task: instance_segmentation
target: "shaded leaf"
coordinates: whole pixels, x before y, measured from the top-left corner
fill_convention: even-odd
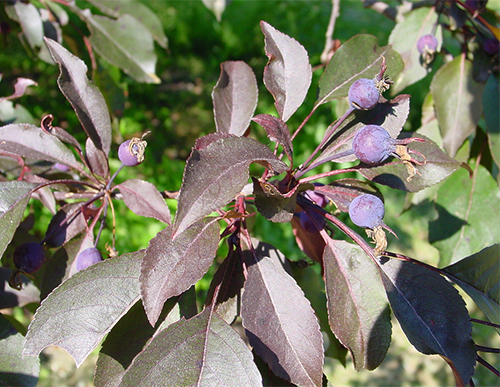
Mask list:
[[[178,234],[185,230],[189,225],[232,201],[240,192],[246,184],[249,177],[248,168],[251,163],[256,162],[274,170],[278,173],[284,172],[287,168],[286,164],[279,160],[266,146],[250,138],[229,136],[212,142],[200,149],[193,149],[185,167],[183,183],[179,194],[178,207],[174,223],[174,233]]]
[[[474,132],[483,112],[482,100],[482,96],[484,88],[484,84],[477,83],[473,78],[472,72],[473,68],[472,63],[466,59],[464,55],[459,55],[455,59],[441,67],[435,75],[431,84],[430,90],[433,95],[438,122],[443,139],[443,147],[451,157],[455,156],[458,150],[468,136]]]
[[[82,169],[81,163],[77,162],[72,152],[56,137],[43,131],[38,126],[27,124],[13,124],[0,127],[0,150],[16,154],[22,157],[53,162],[58,162],[73,167],[78,170]]]
[[[449,282],[434,271],[420,265],[405,261],[380,257],[379,261],[384,285],[393,311],[409,341],[417,350],[425,354],[439,354],[446,357],[451,361],[458,372],[464,384],[468,383],[474,371],[476,360],[476,348],[472,339],[472,325],[464,302],[458,292]]]
[[[109,176],[109,166],[108,159],[105,153],[101,150],[97,149],[90,137],[86,141],[85,154],[85,158],[88,165],[93,174],[103,177],[107,179]]]
[[[463,259],[453,264],[442,269],[446,273],[452,275],[451,280],[457,283],[474,300],[490,321],[496,324],[500,324],[500,267],[498,259],[500,256],[500,244],[495,244],[484,249],[477,253]]]
[[[172,225],[161,231],[151,240],[141,265],[141,274],[140,278],[143,303],[151,325],[156,323],[166,300],[178,295],[188,289],[194,284],[206,273],[215,257],[218,248],[220,227],[216,218],[205,218],[194,223],[188,228],[174,237]]]
[[[24,341],[24,337],[19,333],[16,330],[8,320],[0,314],[0,384],[3,386],[12,386],[35,387],[38,381],[40,366],[40,362],[39,358],[33,358],[27,359],[23,358],[22,353]]]
[[[258,123],[264,128],[269,139],[283,146],[284,151],[288,158],[292,163],[293,159],[293,148],[292,141],[289,129],[285,122],[278,118],[268,114],[260,114],[253,117],[252,120]]]
[[[22,220],[24,212],[28,204],[32,191],[39,185],[20,181],[10,181],[6,182],[0,182],[0,228],[3,232],[0,232],[0,257],[3,255],[8,245],[11,241],[17,228]]]
[[[135,18],[146,27],[158,44],[164,48],[167,48],[167,38],[164,33],[162,24],[157,15],[149,8],[144,4],[136,0],[121,0],[118,2],[114,0],[86,0],[100,9],[103,13],[116,18],[124,14],[129,14]]]
[[[312,71],[307,52],[303,46],[294,39],[279,31],[266,22],[261,21],[260,25],[265,38],[265,52],[269,59],[264,71],[264,76],[263,80],[267,89],[273,96],[275,100],[275,105],[281,119],[286,122],[304,101],[312,79]]]
[[[316,106],[329,101],[347,96],[349,88],[354,81],[360,78],[372,78],[380,72],[380,66],[382,62],[381,54],[385,57],[386,63],[388,67],[387,74],[393,79],[403,70],[404,64],[399,54],[389,46],[379,47],[377,38],[372,35],[360,34],[353,37],[346,42],[335,52],[327,66],[319,82],[319,94]]]
[[[466,170],[459,170],[447,179],[439,189],[435,202],[438,218],[429,223],[429,240],[440,252],[440,266],[445,266],[455,262],[466,256],[473,254],[492,244],[500,242],[500,199],[498,195],[498,188],[495,181],[487,170],[479,164],[471,178]]]
[[[257,82],[254,74],[252,70],[245,62],[239,61],[227,61],[221,64],[221,74],[212,92],[212,96],[214,107],[214,112],[216,127],[218,132],[225,132],[233,134],[237,136],[242,136],[248,128],[251,118],[257,105],[258,93]]]
[[[261,377],[254,363],[251,352],[232,327],[225,322],[210,308],[206,308],[203,312],[189,320],[182,320],[172,325],[154,337],[150,344],[135,358],[130,367],[124,375],[121,386],[201,386],[208,385],[231,386],[262,386]]]
[[[14,289],[9,286],[9,279],[13,271],[5,267],[0,267],[0,310],[2,309],[13,308],[17,306],[24,306],[30,303],[36,303],[40,302],[40,291],[33,283],[31,279],[23,275],[20,279],[22,283],[22,286],[20,290]]]
[[[248,267],[247,279],[244,288],[241,313],[243,325],[246,330],[249,341],[258,355],[267,363],[276,375],[295,384],[303,386],[314,386],[321,385],[323,370],[323,341],[318,322],[310,303],[305,297],[303,292],[293,279],[284,269],[281,265],[275,263],[267,256],[254,257],[249,254],[247,263]]]
[[[343,241],[335,240],[328,238],[323,258],[329,322],[332,330],[341,343],[349,349],[356,370],[367,369],[372,370],[378,367],[385,358],[391,339],[391,332],[390,309],[378,271],[376,264],[363,252],[359,246]]]
[[[438,183],[460,168],[461,163],[448,156],[434,143],[424,136],[417,133],[404,133],[400,138],[406,138],[410,137],[419,138],[423,138],[427,142],[412,142],[407,147],[421,153],[426,157],[426,163],[423,165],[415,165],[418,173],[407,182],[408,172],[403,162],[397,159],[385,163],[379,166],[371,167],[366,166],[359,169],[360,173],[367,178],[377,183],[382,184],[398,189],[409,192],[416,192],[428,187],[432,186]],[[421,162],[423,161],[420,155],[413,155],[415,159]]]
[[[303,228],[300,223],[298,216],[294,216],[291,221],[292,229],[294,235],[298,246],[308,257],[314,261],[318,262],[322,265],[323,260],[323,256],[325,245],[324,240],[320,234],[319,230],[315,232],[311,232]]]
[[[79,367],[82,363],[123,315],[140,298],[139,283],[139,266],[145,251],[139,251],[99,262],[82,271],[77,273],[59,286],[44,300],[38,309],[29,327],[23,355],[30,356],[36,356],[47,346],[56,345],[65,349],[73,358]]]
[[[91,33],[90,40],[93,47],[102,57],[110,63],[122,69],[126,73],[138,82],[153,83],[160,83],[161,81],[155,73],[155,69],[157,57],[154,51],[154,44],[151,34],[146,27],[133,16],[124,13],[115,20],[104,16],[90,14],[90,12],[86,12],[82,14]]]
[[[407,13],[398,20],[389,37],[389,42],[394,50],[401,54],[404,64],[404,68],[397,78],[392,78],[395,82],[391,91],[394,95],[423,78],[428,74],[429,69],[423,66],[421,55],[417,48],[417,43],[420,37],[427,34],[434,34],[438,41],[438,46],[436,51],[439,52],[442,44],[442,30],[439,24],[437,24],[438,15],[434,7],[419,7]]]
[[[315,187],[315,191],[325,196],[334,203],[339,210],[343,212],[348,212],[349,206],[352,200],[359,195],[367,193],[378,196],[382,199],[383,198],[378,189],[369,183],[352,178],[348,178],[344,179],[340,179],[326,185]]]
[[[64,244],[85,230],[87,222],[81,208],[85,203],[77,202],[75,203],[69,203],[61,207],[59,211],[53,216],[46,231],[44,241],[50,247],[58,247]]]
[[[500,166],[500,109],[497,108],[500,106],[500,87],[498,78],[491,74],[485,86],[483,93],[483,99],[484,119],[486,123],[486,127],[490,151],[493,158],[497,166]]]
[[[58,83],[59,87],[74,109],[83,128],[87,134],[92,140],[96,148],[102,151],[107,155],[109,154],[111,139],[111,124],[107,106],[103,97],[98,88],[90,82],[86,75],[87,71],[87,67],[84,62],[72,54],[56,42],[45,37],[45,41],[53,58],[59,65],[61,73],[58,79]]]
[[[123,199],[128,208],[136,214],[142,216],[154,218],[167,224],[171,224],[170,211],[164,200],[156,187],[149,182],[137,179],[130,179],[116,186],[115,188],[119,189],[123,196]]]

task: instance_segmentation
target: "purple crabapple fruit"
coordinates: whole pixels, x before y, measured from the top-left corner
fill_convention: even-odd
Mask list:
[[[45,260],[44,251],[42,245],[39,243],[33,242],[29,242],[20,245],[15,248],[13,255],[13,261],[17,269],[22,272],[29,274],[35,272],[40,269],[43,264]]]
[[[376,125],[367,125],[357,131],[353,139],[352,148],[357,158],[364,163],[369,164],[379,164],[395,153],[396,149],[395,145],[395,141],[383,127]]]
[[[354,224],[360,227],[373,229],[383,224],[382,220],[385,214],[385,208],[381,199],[374,195],[370,194],[363,194],[358,196],[350,203],[349,210],[349,216]]]
[[[80,252],[76,258],[76,267],[77,271],[81,271],[94,264],[103,260],[100,251],[94,247],[90,247]]]
[[[485,52],[490,55],[494,55],[498,53],[500,50],[500,43],[497,39],[493,38],[489,38],[484,41],[483,47]]]
[[[348,97],[350,105],[354,108],[360,110],[367,110],[373,108],[378,102],[380,95],[379,91],[377,88],[373,79],[362,78],[355,81],[350,87],[348,93]]]
[[[427,34],[420,37],[417,43],[417,48],[420,54],[424,54],[426,51],[434,53],[436,51],[438,44],[437,38],[432,34]]]
[[[57,169],[63,172],[65,172],[69,171],[70,167],[64,164],[59,163],[55,163],[53,167],[55,169]]]
[[[136,166],[140,164],[144,161],[144,151],[147,143],[139,138],[132,138],[131,140],[127,140],[122,143],[119,147],[118,152],[118,156],[120,160],[124,165],[129,167]]]

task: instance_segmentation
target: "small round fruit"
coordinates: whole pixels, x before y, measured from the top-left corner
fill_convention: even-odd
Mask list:
[[[299,218],[301,226],[304,230],[311,233],[318,232],[325,227],[325,218],[319,214],[314,212],[311,213],[311,216],[304,211],[299,213]]]
[[[348,97],[350,105],[356,109],[360,110],[367,110],[373,108],[378,102],[380,95],[379,91],[375,85],[375,83],[373,79],[362,78],[355,81],[350,87],[348,93]]]
[[[81,271],[94,264],[103,260],[100,252],[96,247],[92,247],[86,249],[79,253],[76,259],[76,267],[77,271]]]
[[[498,53],[500,50],[500,43],[497,39],[493,38],[489,38],[484,41],[483,47],[486,53],[490,55],[494,55]]]
[[[64,164],[59,163],[55,163],[53,167],[55,169],[57,169],[63,172],[65,172],[69,171],[70,167]]]
[[[43,264],[45,259],[43,247],[40,243],[33,242],[29,242],[20,245],[15,248],[13,255],[13,261],[17,269],[21,271],[29,274],[35,272],[40,269]]]
[[[354,136],[352,145],[353,151],[357,158],[365,164],[378,164],[382,162],[394,153],[396,148],[395,145],[395,141],[383,127],[376,125],[368,125],[361,128]]]
[[[420,37],[417,43],[417,48],[420,54],[425,54],[423,53],[428,52],[432,53],[436,52],[438,44],[437,38],[432,34],[428,34]]]
[[[360,227],[372,229],[383,224],[382,220],[385,214],[385,208],[381,199],[374,195],[368,194],[363,194],[358,196],[350,203],[349,210],[349,216],[354,224]]]
[[[132,145],[132,151],[131,153],[130,144],[131,140],[125,140],[119,147],[118,152],[118,156],[121,162],[125,165],[130,167],[139,165],[143,161],[138,157],[139,147],[135,144]],[[135,150],[135,155],[134,153]]]

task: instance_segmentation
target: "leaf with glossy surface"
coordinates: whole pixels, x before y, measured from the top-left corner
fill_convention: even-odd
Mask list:
[[[12,386],[35,387],[38,381],[40,366],[40,358],[31,358],[29,359],[23,358],[22,353],[24,342],[24,338],[5,317],[0,314],[0,385],[5,386]]]
[[[111,139],[111,126],[109,112],[105,101],[101,93],[97,87],[89,81],[86,75],[87,71],[87,67],[84,62],[72,54],[59,44],[51,39],[45,38],[45,41],[55,62],[59,64],[61,73],[58,79],[58,83],[59,87],[74,109],[83,128],[87,134],[92,140],[96,148],[102,151],[107,155],[109,154]]]
[[[328,64],[319,82],[319,94],[316,106],[332,100],[341,98],[347,96],[349,88],[354,81],[360,78],[372,78],[380,72],[380,68],[383,55],[388,67],[387,74],[393,79],[403,70],[404,64],[399,54],[389,46],[379,47],[378,40],[374,35],[360,34],[355,36],[343,44],[335,53]]]
[[[376,264],[363,252],[359,246],[343,241],[334,240],[329,238],[327,242],[323,257],[329,321],[332,330],[341,343],[349,349],[356,370],[367,369],[372,370],[378,367],[385,358],[391,339],[391,332],[390,309]]]
[[[426,142],[412,142],[407,147],[421,153],[426,157],[426,163],[423,165],[415,165],[418,172],[409,182],[407,179],[409,175],[403,162],[397,159],[375,167],[364,167],[359,169],[360,173],[367,178],[377,183],[382,184],[398,189],[409,192],[417,192],[427,187],[435,185],[450,175],[455,171],[460,168],[461,163],[445,154],[436,144],[424,136],[417,133],[405,134],[400,138],[405,138],[409,137],[426,139]],[[421,156],[409,153],[417,160],[423,162]]]
[[[172,225],[161,231],[151,240],[141,265],[141,274],[140,278],[143,303],[151,325],[156,323],[166,300],[178,295],[188,289],[200,279],[208,270],[215,256],[218,248],[220,227],[216,218],[206,218],[198,221],[185,230],[174,237]]]
[[[290,161],[293,162],[293,148],[292,141],[289,129],[285,122],[278,118],[268,114],[260,114],[252,118],[252,121],[256,122],[264,128],[269,139],[283,146],[284,151]]]
[[[438,215],[437,219],[429,223],[429,240],[440,252],[439,266],[446,266],[495,243],[500,243],[500,199],[498,195],[498,185],[484,166],[478,165],[471,178],[466,170],[459,170],[447,179],[439,189],[435,204]]]
[[[23,355],[28,356],[36,356],[47,346],[56,345],[65,349],[73,358],[79,367],[85,359],[96,347],[110,330],[126,312],[140,298],[139,279],[140,263],[145,251],[139,251],[97,263],[82,271],[77,273],[59,286],[44,300],[38,309],[29,327]]]
[[[464,384],[468,383],[473,373],[476,362],[476,348],[472,339],[472,326],[464,301],[454,287],[449,282],[434,271],[419,265],[410,262],[382,257],[378,260],[381,270],[383,282],[393,311],[409,341],[417,350],[425,354],[439,354],[446,357],[451,361],[458,372]]]
[[[473,64],[463,55],[459,55],[455,59],[441,67],[435,75],[431,84],[430,90],[433,95],[437,117],[443,141],[443,146],[450,156],[454,157],[461,146],[467,137],[474,132],[483,112],[482,97],[484,88],[484,84],[477,83],[473,78]]]
[[[250,342],[256,352],[270,367],[276,375],[295,384],[303,386],[316,386],[321,385],[323,370],[323,341],[318,322],[310,303],[305,297],[303,292],[292,277],[287,273],[281,265],[275,263],[269,256],[251,257],[249,259],[248,272],[242,299],[241,315],[243,324]]]
[[[170,211],[165,201],[156,187],[149,182],[137,179],[130,179],[116,186],[115,188],[119,189],[123,196],[123,199],[128,208],[136,214],[142,216],[154,218],[167,224],[171,224]]]
[[[187,321],[183,319],[156,335],[151,342],[134,360],[122,379],[121,386],[125,387],[174,386],[262,386],[260,373],[254,363],[251,352],[233,328],[223,320],[210,308],[206,308],[203,312]]]
[[[216,127],[218,132],[225,132],[233,134],[237,136],[242,136],[248,128],[251,118],[257,105],[258,95],[257,81],[251,68],[245,62],[239,61],[227,61],[221,64],[221,73],[217,83],[212,92],[212,96],[214,107],[214,112]]]
[[[3,255],[8,245],[11,241],[17,228],[21,221],[33,190],[39,185],[20,181],[9,181],[7,182],[0,182],[0,228],[3,230],[0,233],[0,257]]]
[[[446,273],[452,275],[451,280],[457,283],[476,303],[492,323],[500,324],[500,267],[499,263],[500,251],[500,244],[495,244],[442,269]]]
[[[273,96],[275,100],[275,105],[281,119],[286,122],[304,101],[312,79],[312,71],[307,52],[303,46],[294,39],[279,31],[266,22],[261,21],[261,28],[265,38],[265,52],[269,59],[264,71],[264,76],[263,80],[267,89]]]
[[[179,195],[177,212],[174,223],[174,230],[175,234],[181,233],[191,224],[232,201],[241,191],[248,181],[249,175],[248,168],[250,164],[256,162],[274,170],[277,174],[283,172],[289,167],[280,160],[264,145],[250,138],[242,137],[228,136],[212,142],[200,149],[193,149],[185,167],[183,183]],[[210,134],[202,138],[211,138]]]

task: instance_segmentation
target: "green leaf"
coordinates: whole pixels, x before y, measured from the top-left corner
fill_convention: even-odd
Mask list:
[[[134,17],[128,14],[123,14],[116,20],[103,16],[90,14],[90,12],[82,12],[81,14],[91,32],[90,41],[95,50],[105,59],[112,64],[122,69],[138,82],[153,83],[160,83],[161,81],[155,73],[155,69],[157,57],[154,51],[154,46],[152,37],[147,28]]]
[[[495,244],[484,249],[477,253],[463,259],[453,264],[442,269],[446,273],[452,275],[451,279],[464,289],[476,303],[490,321],[496,324],[500,324],[500,266],[498,260],[500,256],[500,244]]]
[[[82,271],[77,273],[57,287],[42,303],[38,309],[29,327],[23,355],[28,356],[37,356],[47,346],[56,345],[65,349],[73,358],[79,367],[85,359],[97,346],[105,336],[124,314],[129,309],[136,303],[140,296],[139,281],[140,263],[145,251],[139,251],[97,263]]]
[[[121,15],[128,14],[134,17],[146,27],[158,44],[164,48],[167,48],[167,38],[164,33],[162,24],[157,15],[149,8],[144,4],[136,0],[121,0],[118,2],[115,0],[86,0],[89,2],[101,10],[101,11],[109,16],[117,18]]]
[[[445,266],[455,262],[465,256],[471,255],[492,244],[500,242],[500,200],[498,188],[495,181],[487,170],[479,164],[474,171],[472,179],[466,170],[462,169],[456,172],[445,181],[438,191],[435,205],[438,215],[437,219],[429,223],[429,240],[440,252],[440,266]]]
[[[187,321],[183,319],[164,330],[155,336],[146,348],[137,356],[123,377],[121,386],[126,387],[173,386],[258,386],[262,385],[260,373],[254,363],[252,353],[233,328],[223,320],[210,308],[206,308],[203,312]]]
[[[403,19],[398,21],[391,33],[389,37],[389,42],[394,50],[400,53],[404,63],[404,69],[395,80],[391,93],[395,94],[399,92],[423,78],[428,74],[428,69],[422,65],[421,56],[417,48],[417,43],[420,37],[424,35],[433,33],[437,22],[438,15],[435,10],[435,7],[421,7],[405,14]],[[440,51],[442,40],[442,33],[439,26],[434,33],[438,41],[437,51]]]
[[[486,127],[489,145],[490,150],[494,161],[495,161],[496,165],[500,167],[500,109],[498,108],[500,105],[500,90],[498,78],[493,74],[491,74],[486,83],[483,93],[483,100],[484,118],[486,123]]]
[[[464,384],[467,384],[473,375],[476,362],[476,348],[472,339],[472,325],[464,301],[452,284],[434,271],[426,267],[405,261],[380,257],[379,262],[383,282],[393,311],[409,341],[417,350],[425,354],[439,354],[449,359],[460,376]]]
[[[473,64],[463,55],[459,55],[455,59],[441,67],[433,78],[430,89],[434,99],[435,107],[440,129],[443,139],[443,145],[448,154],[453,158],[460,147],[468,136],[474,132],[481,116],[483,110],[482,99],[484,84],[477,83],[473,78]]]
[[[378,367],[385,358],[391,339],[391,332],[390,309],[379,274],[377,265],[357,246],[347,242],[329,239],[326,246],[323,259],[325,272],[325,283],[330,327],[342,344],[348,348],[352,356],[354,365],[357,371],[364,369],[372,370]]]
[[[377,38],[372,35],[361,34],[355,36],[346,42],[337,50],[328,64],[319,82],[319,94],[316,106],[332,100],[341,98],[347,96],[349,88],[354,81],[360,78],[372,78],[380,72],[380,66],[382,62],[382,55],[384,56],[388,67],[387,74],[394,79],[403,69],[404,65],[400,55],[389,46],[379,47]]]
[[[22,219],[25,210],[27,206],[32,192],[38,185],[21,181],[11,181],[7,182],[0,182],[0,228],[3,232],[0,232],[0,257],[3,255],[8,245],[11,241],[18,226]]]
[[[5,386],[36,387],[39,375],[40,363],[39,358],[23,358],[22,353],[24,342],[24,337],[19,333],[16,330],[7,319],[0,314],[0,385]]]

